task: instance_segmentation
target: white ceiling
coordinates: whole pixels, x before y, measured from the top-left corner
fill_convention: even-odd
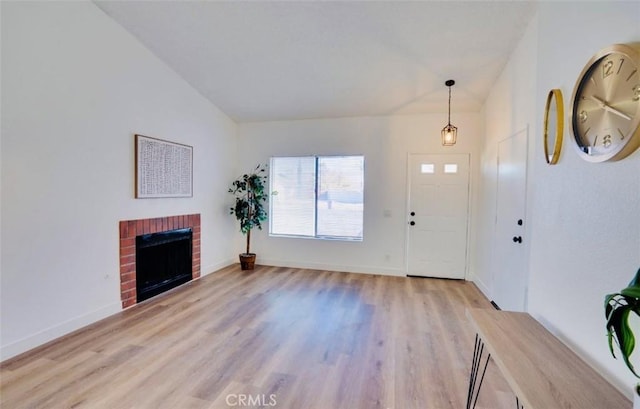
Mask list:
[[[478,111],[535,12],[536,2],[510,1],[332,2],[266,2],[163,1],[137,2],[95,1],[98,6],[137,38],[215,105],[237,122],[438,112],[447,112],[448,89],[443,82],[453,78],[457,83],[452,89],[452,118],[456,111]]]

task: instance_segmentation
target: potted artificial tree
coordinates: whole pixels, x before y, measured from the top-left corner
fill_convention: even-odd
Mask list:
[[[610,351],[614,358],[616,357],[614,349],[614,340],[628,369],[638,378],[640,378],[633,365],[630,360],[635,347],[635,336],[629,322],[629,318],[632,312],[640,318],[640,268],[627,287],[616,293],[606,295],[605,302],[606,327]],[[634,409],[640,409],[640,384],[637,384],[634,392]]]
[[[251,230],[256,227],[262,229],[261,223],[267,219],[267,213],[265,209],[265,204],[267,197],[267,193],[265,187],[266,177],[266,166],[258,165],[251,173],[245,174],[233,182],[231,188],[227,191],[235,196],[235,205],[230,208],[230,214],[234,214],[240,223],[240,229],[242,233],[246,235],[246,252],[239,255],[242,270],[249,270],[254,269],[256,254],[250,252],[250,248]]]

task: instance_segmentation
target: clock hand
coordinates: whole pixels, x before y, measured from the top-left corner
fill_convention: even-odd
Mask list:
[[[627,120],[631,120],[632,118],[626,114],[617,109],[612,107],[609,105],[603,100],[593,95],[592,94],[589,98],[597,102],[601,108],[607,111],[617,115]]]

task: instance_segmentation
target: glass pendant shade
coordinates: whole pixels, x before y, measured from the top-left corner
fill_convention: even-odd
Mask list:
[[[441,132],[442,141],[442,145],[445,146],[452,146],[456,144],[457,138],[457,127],[454,126],[450,124],[449,124],[443,128]]]

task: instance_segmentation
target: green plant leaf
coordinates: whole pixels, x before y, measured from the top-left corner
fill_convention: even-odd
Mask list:
[[[628,305],[622,305],[612,311],[607,321],[608,340],[610,351],[615,358],[613,340],[615,340],[625,363],[630,370],[636,377],[640,378],[630,360],[630,358],[635,348],[635,337],[630,327],[628,320],[632,307]]]
[[[611,353],[614,358],[617,358],[615,352],[614,348],[613,343],[619,344],[617,336],[617,332],[616,328],[620,325],[622,309],[617,310],[612,310],[611,314],[607,316],[607,321],[606,326],[608,338],[609,348]]]
[[[605,297],[604,306],[605,304],[605,316],[608,318],[610,314],[610,310],[613,308],[610,304],[613,299],[618,295],[618,293],[615,293],[611,294],[607,294]]]
[[[262,229],[261,223],[267,219],[268,214],[265,208],[265,204],[268,196],[265,192],[266,190],[265,186],[267,179],[266,170],[268,166],[258,164],[252,172],[244,174],[236,180],[232,182],[232,188],[228,191],[236,196],[236,201],[235,206],[231,209],[231,213],[235,215],[240,224],[240,230],[243,234],[247,234],[254,228]],[[246,241],[250,241],[250,236],[248,236]]]
[[[630,358],[634,350],[635,346],[635,337],[631,328],[629,324],[628,319],[631,310],[625,309],[623,313],[624,318],[623,318],[621,327],[620,328],[620,333],[618,335],[619,344],[622,354],[623,359],[628,367],[636,377],[640,377],[636,372],[631,362],[630,363]],[[620,343],[621,339],[624,343]]]
[[[615,359],[616,357],[616,349],[613,344],[615,342],[626,365],[631,372],[638,378],[640,378],[633,365],[630,359],[634,351],[636,342],[634,333],[629,323],[629,319],[631,312],[640,317],[640,268],[627,287],[622,290],[618,293],[612,293],[605,296],[604,302],[606,322],[607,340],[610,352]]]
[[[629,287],[640,287],[640,268],[639,268],[634,277],[629,284]]]
[[[615,352],[614,345],[613,346],[614,340],[613,331],[609,330],[607,332],[608,344],[611,355],[615,358],[616,358]]]
[[[621,294],[626,297],[630,297],[636,299],[640,299],[640,286],[631,286],[621,290]]]

